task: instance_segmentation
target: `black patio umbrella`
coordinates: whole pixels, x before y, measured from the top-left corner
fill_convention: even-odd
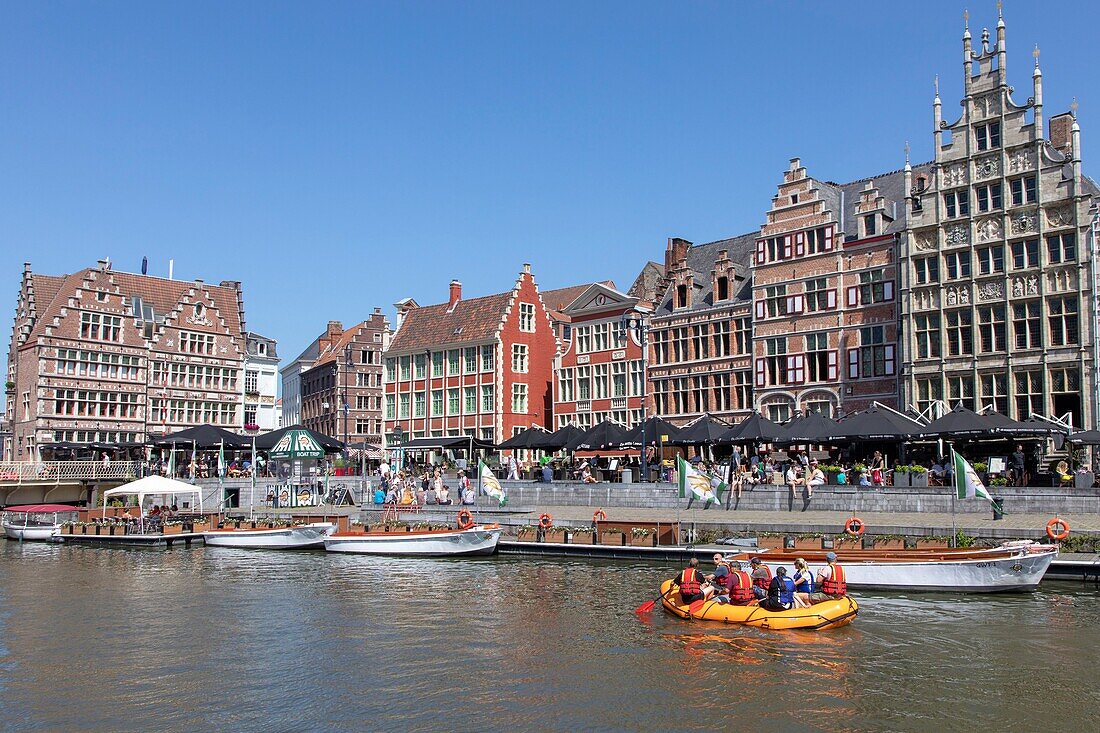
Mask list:
[[[679,429],[679,434],[675,441],[669,441],[685,445],[712,444],[717,443],[720,437],[730,431],[730,425],[713,417],[708,413]]]
[[[1100,445],[1100,431],[1094,430],[1087,430],[1073,433],[1068,438],[1069,442],[1078,445],[1086,445],[1093,446]]]
[[[922,428],[921,433],[922,437],[959,438],[995,437],[995,422],[986,417],[960,405]]]
[[[582,451],[616,449],[621,446],[628,430],[624,426],[609,420],[605,420],[592,428],[564,447],[571,451]]]
[[[515,435],[511,438],[499,444],[498,449],[536,449],[540,446],[536,445],[540,440],[544,440],[552,434],[548,431],[541,427],[533,426]]]
[[[673,424],[659,417],[651,417],[627,431],[619,445],[621,447],[640,447],[644,444],[678,443],[681,430]],[[668,436],[667,441],[662,441],[662,436]]]
[[[720,436],[718,442],[725,443],[772,442],[781,431],[780,425],[764,417],[759,413],[754,411],[746,418],[732,427],[726,432]]]
[[[836,422],[814,411],[809,411],[806,415],[794,418],[781,426],[775,442],[789,444],[814,443],[828,443],[835,440],[840,429]]]
[[[308,429],[299,424],[282,428],[257,436],[255,440],[256,449],[266,451],[271,450],[286,433],[292,431],[302,431],[308,433],[323,448],[324,452],[330,454],[342,452],[344,448],[343,442],[322,433]],[[247,444],[251,448],[251,441]]]
[[[561,450],[566,447],[569,443],[582,437],[585,433],[585,431],[572,424],[568,424],[554,432],[542,435],[533,447],[536,449],[556,451]]]
[[[866,410],[852,414],[838,422],[838,429],[834,437],[852,440],[880,441],[903,440],[915,435],[920,435],[923,429],[919,423],[901,414],[875,405]]]
[[[192,445],[197,449],[219,449],[223,444],[227,448],[242,448],[251,447],[251,438],[208,424],[185,429],[156,438],[152,441],[152,445],[165,448],[187,444]]]
[[[1051,425],[1042,423],[1038,421],[1017,421],[997,412],[990,412],[983,415],[994,428],[999,435],[1014,437],[1040,437],[1049,435],[1053,431]]]

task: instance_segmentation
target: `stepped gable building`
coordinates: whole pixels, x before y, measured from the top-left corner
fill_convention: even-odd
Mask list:
[[[791,160],[757,240],[753,257],[754,383],[757,407],[770,419],[781,422],[809,409],[831,417],[867,408],[874,400],[898,408],[898,277],[896,255],[898,239],[905,226],[905,181],[913,170],[895,172],[843,185],[813,179],[797,158]],[[926,175],[930,166],[922,166],[919,175]]]
[[[330,321],[325,332],[316,342],[317,356],[309,366],[300,371],[301,425],[352,444],[365,442],[380,447],[382,440],[383,391],[383,353],[388,346],[391,333],[388,321],[379,308],[375,308],[370,318],[345,330],[339,321]]]
[[[1043,78],[1035,48],[1031,97],[1017,102],[1008,81],[1004,17],[997,21],[995,42],[983,29],[979,48],[975,48],[968,25],[963,35],[962,115],[954,121],[944,119],[938,81],[933,107],[935,161],[930,172],[906,177],[909,217],[901,242],[903,350],[902,401],[924,412],[938,401],[975,408],[990,407],[1019,420],[1035,414],[1059,417],[1069,414],[1075,427],[1095,425],[1097,392],[1096,365],[1095,242],[1089,231],[1097,186],[1082,173],[1080,128],[1073,112],[1052,116],[1045,130]]]
[[[573,423],[584,430],[608,418],[631,427],[641,421],[643,412],[644,368],[641,337],[635,332],[626,333],[621,325],[624,314],[645,314],[649,310],[639,305],[639,298],[629,296],[615,289],[613,281],[606,281],[576,288],[580,290],[572,301],[560,310],[560,317],[567,320],[571,337],[561,342],[555,368],[554,429]]]
[[[397,303],[398,324],[385,359],[385,427],[388,445],[392,445],[393,429],[401,425],[405,442],[420,437],[469,436],[498,443],[533,424],[550,428],[553,363],[557,347],[550,316],[528,265],[524,266],[511,291],[463,300],[461,283],[452,280],[448,302],[423,307],[410,298]]]
[[[706,413],[729,420],[745,417],[752,408],[752,308],[751,261],[756,248],[757,234],[752,233],[697,246],[680,238],[669,238],[665,255],[663,288],[650,319],[648,376],[651,388],[650,404],[656,413],[678,424],[684,424]]]
[[[200,281],[180,281],[114,271],[106,261],[67,276],[33,274],[29,262],[24,269],[9,352],[7,406],[12,426],[12,452],[14,460],[33,460],[40,451],[58,443],[127,447],[140,446],[149,437],[208,422],[230,429],[241,427],[243,394],[240,382],[245,350],[243,299],[239,282],[225,281],[215,286]]]

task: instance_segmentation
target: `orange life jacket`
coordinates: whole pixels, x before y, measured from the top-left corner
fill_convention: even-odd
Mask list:
[[[841,596],[846,595],[847,590],[845,576],[843,569],[839,564],[833,563],[832,570],[830,578],[823,580],[821,587],[821,591],[827,595],[834,596]]]
[[[732,603],[742,603],[753,599],[754,595],[752,591],[752,581],[748,573],[742,570],[731,570],[731,576],[729,588],[729,594]]]
[[[753,578],[753,585],[761,588],[765,590],[769,588],[772,577],[771,569],[766,565],[761,564],[760,566],[767,574],[767,578]]]
[[[679,584],[680,593],[685,596],[700,593],[701,587],[698,578],[697,569],[689,567],[682,572]]]

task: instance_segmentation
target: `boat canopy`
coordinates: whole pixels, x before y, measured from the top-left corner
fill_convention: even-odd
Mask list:
[[[9,506],[4,508],[3,511],[8,512],[31,513],[49,513],[72,512],[78,511],[78,508],[70,505],[54,504],[34,504],[30,505]]]
[[[192,495],[198,497],[199,511],[202,512],[202,491],[201,487],[157,475],[151,475],[116,488],[103,492],[104,509],[110,499],[121,496],[138,496],[137,506],[141,507],[146,496],[153,495]]]

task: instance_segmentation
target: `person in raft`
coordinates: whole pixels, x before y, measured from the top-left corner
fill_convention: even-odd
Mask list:
[[[807,563],[803,558],[796,558],[794,562],[795,571],[792,579],[796,590],[794,598],[796,607],[809,607],[812,603],[811,597],[815,590],[814,580],[814,576]]]
[[[682,571],[676,582],[679,588],[679,593],[683,604],[689,604],[695,601],[706,599],[702,587],[705,580],[698,570],[698,558],[692,557],[689,562],[687,567]]]
[[[723,604],[745,605],[755,600],[751,578],[748,573],[743,570],[740,562],[735,560],[725,561],[728,572],[725,586],[720,595],[715,597],[716,601]],[[718,576],[718,570],[714,575]]]
[[[712,558],[715,565],[715,571],[705,576],[705,582],[702,589],[705,598],[709,599],[713,597],[722,595],[726,590],[730,573],[729,566],[724,557],[721,553],[715,553]]]
[[[769,611],[781,611],[788,610],[794,607],[795,602],[794,598],[795,588],[793,580],[787,576],[787,569],[781,566],[776,569],[775,575],[770,582],[766,598],[759,605]]]
[[[767,597],[767,592],[772,578],[772,574],[768,566],[764,565],[759,557],[754,557],[750,560],[751,576],[753,587],[753,593],[757,599],[763,599]]]
[[[844,570],[837,562],[837,554],[831,551],[826,554],[827,565],[819,570],[817,576],[817,592],[810,594],[810,600],[814,603],[842,598],[847,594],[847,590]]]

